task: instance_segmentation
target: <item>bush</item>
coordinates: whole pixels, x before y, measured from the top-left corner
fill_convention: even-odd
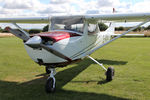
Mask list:
[[[109,27],[107,25],[101,22],[102,23],[98,23],[98,24],[100,31],[104,31]]]
[[[40,33],[42,31],[39,29],[30,29],[29,31],[29,35],[30,34]]]
[[[149,30],[150,30],[150,25],[144,29]]]
[[[4,29],[2,29],[2,33],[8,33],[10,32]]]
[[[3,30],[0,26],[0,32],[2,33]]]
[[[29,30],[27,29],[23,29],[24,31],[29,32]]]
[[[124,31],[125,30],[124,27],[120,26],[121,27],[117,27],[116,26],[115,31]]]
[[[4,29],[0,28],[0,32],[3,33],[9,33],[6,29],[5,31],[6,26]],[[8,26],[7,25],[7,27],[8,27]]]
[[[137,27],[139,28],[133,30],[134,32],[141,31],[141,27]]]

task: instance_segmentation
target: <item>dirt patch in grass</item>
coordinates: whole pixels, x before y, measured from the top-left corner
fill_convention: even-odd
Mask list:
[[[13,76],[7,76],[4,80],[4,81],[13,82],[22,82],[26,81],[26,79],[22,77],[17,77],[17,78]]]
[[[10,37],[15,36],[13,34],[9,33],[0,33],[0,37]]]
[[[150,37],[150,31],[142,31],[138,32],[131,32],[127,34],[144,34],[144,36],[149,37]],[[126,31],[115,31],[115,34],[121,34],[125,32]]]
[[[150,31],[146,31],[144,34],[144,36],[149,37],[150,37]]]

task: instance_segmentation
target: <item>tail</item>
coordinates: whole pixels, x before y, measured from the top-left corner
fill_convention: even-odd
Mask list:
[[[110,22],[110,24],[108,28],[105,32],[108,34],[112,34],[111,35],[115,34],[115,23],[114,22]]]

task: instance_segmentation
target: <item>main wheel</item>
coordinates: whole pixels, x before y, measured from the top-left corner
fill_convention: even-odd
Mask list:
[[[51,93],[55,92],[56,85],[55,78],[50,77],[50,79],[49,77],[46,83],[45,88],[45,89],[47,93]]]
[[[45,69],[46,73],[49,74],[52,72],[50,71],[48,66],[46,66]]]
[[[113,67],[108,67],[107,71],[106,72],[106,80],[109,81],[113,80],[113,79],[115,72]]]

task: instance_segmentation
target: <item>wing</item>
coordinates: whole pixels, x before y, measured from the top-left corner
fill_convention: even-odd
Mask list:
[[[24,18],[0,18],[0,23],[49,23],[50,19],[49,17],[28,17]]]
[[[105,21],[112,21],[125,22],[130,21],[135,22],[133,21],[137,22],[137,21],[139,22],[147,19],[150,18],[150,13],[127,13],[123,14],[105,14],[89,15],[77,15],[63,16],[59,16],[43,17],[35,17],[19,18],[0,18],[0,23],[49,23],[50,19],[53,18],[67,18],[67,19],[71,18],[75,18],[80,17],[84,18],[89,21],[92,22],[96,22],[100,20],[100,21],[104,20]]]
[[[85,18],[89,21],[93,22],[94,21],[100,21],[98,20],[102,21],[102,20],[106,21],[110,21],[125,22],[140,22],[146,20],[150,18],[150,13],[126,13],[124,14],[105,14],[91,15],[86,15]]]

